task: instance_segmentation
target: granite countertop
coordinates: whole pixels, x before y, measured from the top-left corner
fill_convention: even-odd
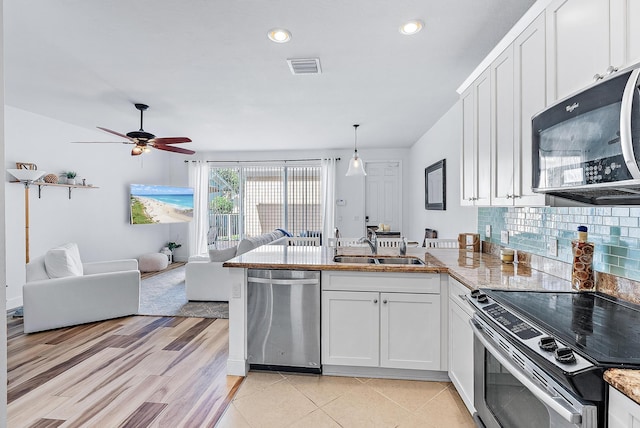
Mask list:
[[[421,247],[411,247],[407,249],[407,256],[419,257],[426,265],[387,265],[339,263],[333,261],[334,252],[332,248],[322,247],[265,245],[228,261],[222,266],[239,268],[277,269],[340,270],[372,272],[416,272],[447,273],[469,288],[497,288],[539,290],[570,291],[571,286],[569,281],[535,270],[523,264],[503,264],[498,257],[490,254],[454,249],[426,249]],[[371,255],[368,248],[345,247],[338,249],[338,255]],[[379,250],[378,256],[398,256],[398,250],[394,248]]]
[[[265,245],[228,261],[222,266],[238,268],[280,269],[325,270],[339,270],[375,272],[417,272],[446,273],[470,289],[479,288],[493,288],[531,290],[571,291],[570,281],[531,268],[522,263],[510,264],[503,264],[497,256],[489,254],[455,249],[427,249],[420,247],[407,248],[407,256],[422,258],[426,265],[384,265],[337,263],[333,261],[334,248],[272,245]],[[640,405],[640,370],[618,369],[610,369],[605,372],[604,379],[611,385]],[[369,255],[368,248],[347,247],[338,249],[338,254],[349,255]],[[380,249],[378,256],[398,256],[398,249]]]

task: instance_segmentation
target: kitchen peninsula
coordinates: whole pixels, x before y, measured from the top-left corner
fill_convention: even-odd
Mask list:
[[[431,368],[432,372],[447,372],[447,344],[448,278],[451,277],[469,289],[486,287],[491,288],[568,291],[570,287],[570,282],[519,264],[504,265],[494,255],[454,249],[441,249],[407,248],[407,256],[421,258],[425,265],[404,264],[400,265],[352,263],[339,263],[334,261],[334,248],[267,245],[225,262],[224,266],[229,267],[232,290],[229,306],[229,347],[228,374],[244,376],[247,372],[246,352],[247,336],[247,300],[246,269],[289,270],[310,270],[321,271],[323,293],[343,291],[345,286],[339,283],[335,291],[329,283],[337,277],[339,282],[350,279],[356,288],[348,291],[381,293],[388,292],[386,285],[397,286],[397,292],[413,294],[431,294],[440,296],[438,308],[440,335],[439,345],[440,353]],[[339,250],[340,254],[370,254],[367,248],[348,248]],[[407,279],[413,276],[418,280],[419,285],[412,284],[405,288],[399,284],[401,278]],[[381,249],[379,256],[397,256],[397,249]],[[408,372],[409,377],[416,377],[417,372]],[[365,279],[358,282],[358,277]]]

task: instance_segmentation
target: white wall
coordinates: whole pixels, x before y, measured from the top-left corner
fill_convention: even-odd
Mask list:
[[[169,166],[172,162],[183,166],[184,156],[167,154],[159,151],[136,157],[130,156],[131,146],[115,144],[70,144],[71,141],[119,141],[103,132],[85,129],[5,105],[5,168],[15,168],[15,162],[37,163],[38,169],[57,174],[67,170],[77,171],[79,180],[84,178],[98,189],[74,189],[69,200],[67,188],[42,187],[42,198],[38,199],[38,188],[34,185],[30,190],[30,254],[32,259],[43,254],[50,248],[66,242],[78,242],[83,262],[124,258],[136,258],[142,254],[157,251],[168,241],[181,239],[186,242],[188,225],[129,225],[129,183],[156,184],[173,184]],[[25,213],[23,185],[9,182],[12,178],[6,173],[5,197],[7,264],[7,307],[11,308],[22,305],[22,288],[25,278]]]
[[[437,230],[439,238],[457,238],[458,233],[467,232],[475,233],[477,229],[477,207],[460,207],[460,172],[462,115],[460,103],[456,103],[442,118],[413,145],[410,151],[410,184],[408,200],[410,216],[409,234],[413,237],[419,237],[420,244],[424,236],[424,229],[428,227]],[[446,159],[446,211],[425,210],[424,173],[425,168],[442,159]]]
[[[346,205],[336,207],[336,225],[340,230],[343,236],[364,236],[364,177],[349,177],[345,176],[353,150],[301,150],[296,151],[224,152],[205,152],[199,153],[192,159],[216,161],[254,161],[300,159],[318,159],[324,157],[340,157],[341,161],[337,163],[336,190],[336,199],[342,199],[346,200]],[[405,231],[409,222],[409,210],[406,202],[409,188],[409,149],[373,149],[359,148],[359,155],[366,161],[382,160],[387,161],[400,161],[403,169],[402,179],[403,183],[403,227]],[[173,165],[172,175],[177,177],[186,172],[186,166]]]
[[[2,323],[0,327],[0,397],[4,397],[0,402],[0,426],[6,426],[7,416],[7,330],[6,323]],[[3,238],[0,244],[0,278],[6,280],[6,251],[5,214],[5,192],[4,188],[0,188],[0,199],[2,206],[0,210],[0,234]],[[0,164],[4,164],[5,154],[4,131],[4,85],[0,85]],[[4,82],[3,51],[3,2],[0,0],[0,82]],[[0,286],[0,301],[6,301],[6,288]]]

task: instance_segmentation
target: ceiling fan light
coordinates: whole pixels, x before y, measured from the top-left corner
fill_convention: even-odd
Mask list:
[[[142,148],[142,152],[147,153],[151,152],[151,149],[147,146],[145,146]]]
[[[138,146],[136,146],[132,149],[131,154],[132,156],[136,156],[142,154],[143,150]]]

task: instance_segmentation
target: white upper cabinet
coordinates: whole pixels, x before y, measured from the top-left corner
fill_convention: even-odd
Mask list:
[[[532,192],[532,157],[533,153],[532,144],[532,116],[544,109],[547,105],[546,94],[546,54],[545,13],[543,12],[525,29],[513,43],[515,92],[514,96],[515,134],[515,154],[513,204],[519,206],[544,205],[545,201],[544,195]]]
[[[511,43],[502,40],[481,66],[471,76],[479,76],[462,92],[463,132],[461,185],[462,205],[487,206],[529,206],[544,205],[545,196],[532,192],[532,140],[531,117],[546,107],[608,75],[640,61],[640,0],[539,0],[510,33]]]
[[[489,69],[478,77],[467,91],[462,95],[463,127],[461,186],[461,205],[489,206],[491,202],[491,107],[491,82]]]
[[[516,145],[514,126],[515,119],[514,114],[514,73],[513,46],[509,46],[491,65],[492,101],[493,120],[491,122],[494,147],[491,168],[493,178],[491,188],[492,205],[512,205],[514,194],[515,163],[516,155],[515,151]]]
[[[476,157],[475,152],[476,148],[475,139],[475,92],[473,85],[462,94],[460,101],[462,105],[462,136],[461,159],[461,205],[466,206],[470,206],[474,205],[474,198],[476,194]]]
[[[612,47],[615,43],[611,36],[611,3],[619,0],[556,0],[547,7],[547,46],[548,60],[547,64],[548,88],[548,98],[552,101],[563,98],[594,82],[595,75],[604,75],[610,66],[619,67],[623,64],[612,64]]]
[[[640,21],[640,2],[637,0],[611,0],[611,36],[612,40],[611,47],[612,51],[611,56],[611,61],[613,65],[619,64],[628,65],[634,64],[640,62],[640,28],[637,26]]]

